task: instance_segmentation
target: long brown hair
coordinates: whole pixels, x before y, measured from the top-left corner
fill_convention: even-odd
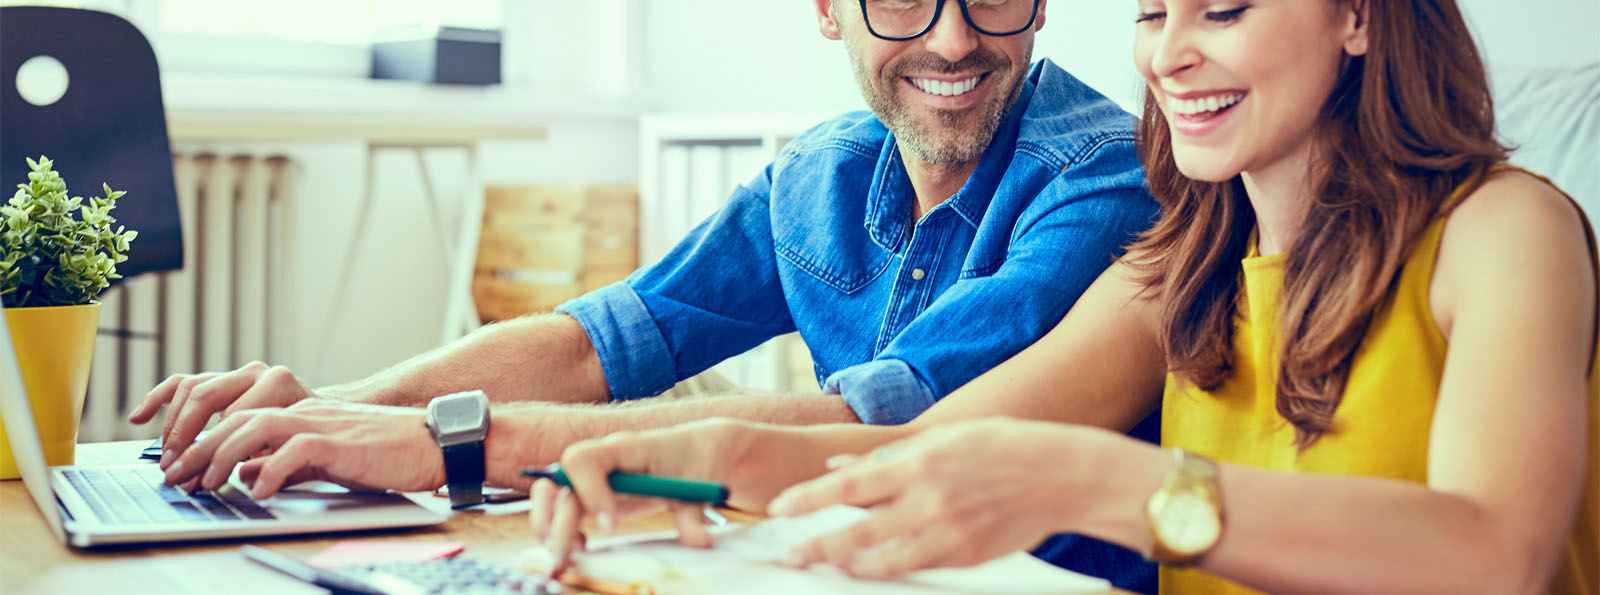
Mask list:
[[[1315,194],[1298,237],[1289,248],[1284,279],[1276,402],[1278,412],[1295,427],[1295,444],[1303,451],[1333,429],[1334,414],[1342,398],[1353,357],[1377,309],[1424,228],[1447,209],[1446,198],[1460,184],[1482,180],[1491,166],[1504,160],[1508,150],[1495,139],[1492,103],[1483,63],[1454,0],[1329,0],[1367,2],[1368,54],[1348,58],[1317,123]],[[1174,163],[1168,122],[1147,88],[1139,134],[1139,152],[1152,192],[1163,208],[1160,220],[1130,250],[1148,294],[1162,300],[1161,340],[1169,370],[1181,380],[1211,391],[1231,375],[1235,355],[1232,348],[1241,269],[1255,217],[1239,178],[1216,183],[1191,180]]]

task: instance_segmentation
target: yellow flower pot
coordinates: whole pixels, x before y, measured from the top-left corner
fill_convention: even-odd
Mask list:
[[[48,465],[69,465],[73,463],[95,337],[101,306],[97,303],[87,305],[23,308],[6,308],[4,312]],[[4,427],[4,420],[0,418],[0,480],[17,479],[19,474]]]

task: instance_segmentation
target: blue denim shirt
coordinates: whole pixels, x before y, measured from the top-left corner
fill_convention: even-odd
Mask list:
[[[1131,116],[1047,60],[1034,64],[1020,97],[964,188],[911,224],[915,196],[892,135],[870,112],[851,113],[820,125],[794,139],[770,165],[733,193],[728,205],[696,228],[659,263],[639,270],[626,280],[563,304],[557,310],[578,319],[594,343],[614,400],[647,397],[780,334],[798,330],[814,358],[816,376],[827,392],[840,394],[865,423],[898,424],[912,419],[942,397],[1031,344],[1049,330],[1130,240],[1152,222],[1157,208],[1146,192],[1134,151]]]
[[[1046,59],[1033,64],[1020,96],[966,184],[955,195],[911,222],[915,196],[892,134],[869,112],[851,113],[819,125],[793,140],[770,165],[733,193],[728,205],[696,228],[659,263],[557,308],[580,321],[595,347],[614,400],[648,397],[777,335],[798,330],[814,358],[816,376],[826,392],[839,394],[864,423],[897,424],[909,421],[944,396],[1033,343],[1057,323],[1086,288],[1157,215],[1135,154],[1132,116]],[[1096,560],[1090,568],[1068,567],[1102,576],[1128,571],[1153,585],[1153,571],[1124,549],[1101,564],[1099,554],[1079,555],[1057,543],[1058,558]],[[1140,586],[1123,580],[1114,581],[1124,588]]]

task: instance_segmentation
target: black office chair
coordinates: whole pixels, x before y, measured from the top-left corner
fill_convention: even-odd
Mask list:
[[[139,234],[117,271],[124,277],[183,268],[183,254],[179,212],[156,57],[145,37],[129,21],[105,12],[54,7],[0,6],[0,182],[5,188],[0,200],[8,200],[17,184],[27,182],[27,159],[45,155],[54,160],[71,195],[99,196],[102,181],[127,192],[111,215]],[[37,56],[51,56],[66,69],[69,79],[65,94],[49,105],[33,105],[18,92],[17,77],[21,64]]]
[[[112,213],[118,223],[139,232],[117,272],[125,279],[143,274],[182,269],[184,262],[180,215],[156,58],[144,36],[130,22],[109,13],[56,7],[0,6],[0,183],[6,189],[0,198],[7,201],[29,172],[26,158],[51,157],[73,196],[99,196],[102,182],[126,192]],[[127,364],[130,339],[152,340],[158,373],[165,368],[164,332],[140,333],[130,331],[126,300],[115,328],[101,327],[99,335],[116,337],[115,395],[89,395],[84,413],[109,406],[119,417],[129,396],[149,388],[130,386]],[[67,72],[68,82],[64,95],[49,105],[33,105],[20,94],[17,82],[20,66],[37,56],[52,56]]]

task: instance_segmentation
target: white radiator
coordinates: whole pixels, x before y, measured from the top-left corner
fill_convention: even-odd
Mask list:
[[[288,320],[288,277],[283,263],[287,240],[285,218],[294,167],[287,158],[275,155],[192,153],[179,152],[172,157],[182,221],[185,261],[183,270],[132,277],[102,295],[102,310],[79,441],[92,442],[150,437],[160,432],[160,421],[136,427],[125,422],[126,413],[156,384],[173,373],[229,370],[254,360],[274,361],[284,344],[282,321]],[[135,239],[131,251],[139,250]]]

